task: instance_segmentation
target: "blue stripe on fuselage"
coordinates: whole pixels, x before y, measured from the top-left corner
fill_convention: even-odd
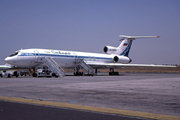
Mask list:
[[[58,57],[62,57],[75,58],[86,58],[95,59],[93,58],[98,59],[102,59],[113,60],[113,58],[97,57],[93,57],[85,56],[81,56],[67,55],[61,55],[53,54],[49,54],[35,53],[24,53],[21,55],[17,55],[20,56],[47,56]]]

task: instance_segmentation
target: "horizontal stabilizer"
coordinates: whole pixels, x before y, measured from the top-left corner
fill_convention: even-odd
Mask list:
[[[122,40],[127,38],[128,39],[135,40],[137,38],[159,38],[161,36],[128,36],[124,35],[120,35],[118,36],[124,38],[120,40]]]

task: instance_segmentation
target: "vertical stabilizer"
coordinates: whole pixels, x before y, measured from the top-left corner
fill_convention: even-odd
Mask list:
[[[128,57],[129,53],[133,40],[125,39],[124,39],[118,47],[119,48],[118,51],[119,55],[127,56]]]

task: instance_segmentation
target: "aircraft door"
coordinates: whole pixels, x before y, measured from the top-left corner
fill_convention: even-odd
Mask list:
[[[78,58],[76,53],[72,54],[74,55],[75,61],[75,63]]]
[[[38,57],[39,53],[37,50],[36,50],[34,50],[35,58],[36,63],[38,60],[39,55]]]

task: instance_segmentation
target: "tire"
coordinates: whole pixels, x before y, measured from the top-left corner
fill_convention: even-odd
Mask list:
[[[8,78],[11,78],[13,76],[10,74],[8,74]]]
[[[35,73],[33,73],[33,77],[37,77],[37,74]]]

